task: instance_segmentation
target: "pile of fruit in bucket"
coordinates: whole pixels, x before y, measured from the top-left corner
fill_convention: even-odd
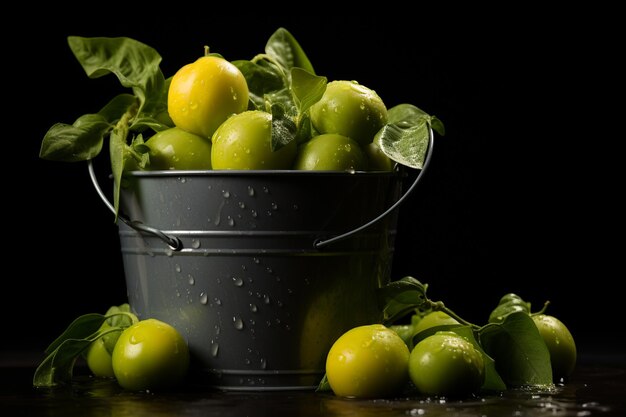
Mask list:
[[[134,93],[114,96],[98,113],[82,115],[72,124],[54,124],[43,138],[40,157],[60,161],[81,161],[96,158],[107,139],[115,188],[115,209],[125,170],[279,170],[388,171],[398,165],[421,169],[432,129],[443,135],[443,123],[413,105],[404,103],[388,109],[376,92],[353,81],[331,81],[317,74],[298,42],[284,29],[278,29],[268,40],[264,52],[249,60],[229,61],[205,49],[204,55],[166,80],[160,69],[161,56],[151,47],[129,38],[68,38],[70,48],[90,78],[112,73]],[[426,286],[410,276],[387,285],[379,290],[382,323],[355,328],[340,336],[328,353],[325,376],[320,383],[318,391],[331,390],[339,396],[371,398],[404,394],[456,395],[500,391],[521,386],[550,387],[554,379],[567,377],[572,371],[577,357],[572,335],[562,323],[542,310],[531,314],[530,304],[513,294],[505,295],[485,325],[479,326],[468,322],[441,303],[426,298]],[[71,381],[74,361],[83,355],[94,376],[115,378],[123,388],[134,390],[161,389],[184,381],[190,363],[187,342],[171,325],[151,318],[139,321],[127,304],[112,308],[105,314],[80,315],[46,350],[46,357],[34,374],[34,386],[49,386]]]

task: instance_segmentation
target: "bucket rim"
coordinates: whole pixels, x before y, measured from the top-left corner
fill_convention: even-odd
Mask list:
[[[395,169],[391,171],[324,171],[302,170],[176,170],[128,171],[123,173],[124,177],[226,177],[300,177],[304,176],[309,177],[348,177],[352,176],[361,177],[384,177],[407,176],[406,170],[401,169]]]

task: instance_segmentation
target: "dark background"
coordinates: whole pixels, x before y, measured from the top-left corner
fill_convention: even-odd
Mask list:
[[[471,321],[483,323],[503,293],[516,292],[537,306],[550,299],[550,313],[562,319],[572,331],[581,350],[624,351],[624,338],[615,328],[623,296],[617,285],[623,277],[623,248],[618,245],[623,213],[617,206],[624,188],[613,183],[621,159],[612,144],[623,139],[624,133],[600,92],[612,96],[611,35],[607,32],[591,32],[584,17],[575,20],[532,12],[500,15],[496,18],[462,19],[457,22],[414,15],[354,17],[208,16],[165,17],[142,20],[135,16],[80,19],[59,15],[16,33],[6,45],[4,72],[5,106],[5,179],[3,205],[5,210],[4,285],[2,308],[5,322],[1,349],[43,349],[76,316],[89,312],[104,312],[110,305],[125,302],[126,292],[116,225],[89,182],[86,165],[42,161],[37,157],[42,136],[54,122],[70,123],[84,113],[95,112],[114,95],[124,90],[113,76],[90,81],[67,47],[66,36],[129,36],[156,48],[163,57],[162,69],[167,77],[202,54],[205,43],[228,59],[249,59],[263,50],[267,38],[282,25],[298,39],[319,74],[335,79],[353,79],[376,90],[388,106],[410,102],[445,121],[447,136],[437,138],[431,169],[414,195],[401,207],[392,278],[412,275],[430,284],[429,294]]]

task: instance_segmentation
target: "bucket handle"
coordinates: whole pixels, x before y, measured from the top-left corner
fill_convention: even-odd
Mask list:
[[[343,240],[369,227],[383,219],[399,206],[412,192],[416,187],[422,178],[424,173],[429,166],[432,156],[434,141],[434,135],[432,129],[429,127],[429,142],[426,157],[422,168],[413,183],[409,188],[395,203],[382,213],[370,221],[354,229],[336,236],[326,239],[318,239],[313,243],[314,247],[318,249],[335,242]]]
[[[422,178],[430,163],[432,157],[434,141],[433,131],[429,127],[429,142],[426,157],[422,168],[413,183],[405,193],[391,206],[377,217],[358,227],[342,234],[326,239],[316,239],[313,243],[314,248],[319,249],[335,242],[343,240],[369,227],[383,219],[399,206],[414,190]],[[178,237],[169,235],[158,229],[149,226],[139,221],[131,220],[121,213],[116,213],[114,206],[109,201],[99,185],[94,169],[92,160],[88,160],[88,168],[89,174],[95,189],[102,200],[107,207],[114,215],[117,214],[117,218],[133,229],[139,232],[143,232],[154,236],[160,239],[164,242],[174,251],[179,251],[183,249],[183,243]]]
[[[139,221],[131,220],[121,213],[117,213],[117,218],[133,229],[139,232],[143,232],[157,237],[167,244],[173,251],[180,251],[183,247],[182,241],[177,237],[168,235],[160,230],[146,225]],[[109,201],[99,185],[93,166],[92,160],[88,160],[88,168],[90,177],[95,188],[99,196],[110,211],[115,215],[116,213],[114,206]]]

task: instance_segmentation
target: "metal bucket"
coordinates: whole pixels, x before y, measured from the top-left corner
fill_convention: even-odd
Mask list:
[[[377,288],[389,281],[397,219],[396,206],[400,204],[402,175],[398,172],[239,171],[153,171],[128,173],[121,194],[119,231],[129,302],[140,319],[153,317],[174,325],[187,340],[192,358],[192,371],[201,374],[211,386],[229,390],[276,390],[309,389],[316,387],[324,373],[326,355],[332,344],[342,333],[358,325],[380,321],[375,292]],[[101,197],[110,206],[99,186],[90,163],[90,174]],[[423,173],[424,168],[403,198],[414,188]]]

